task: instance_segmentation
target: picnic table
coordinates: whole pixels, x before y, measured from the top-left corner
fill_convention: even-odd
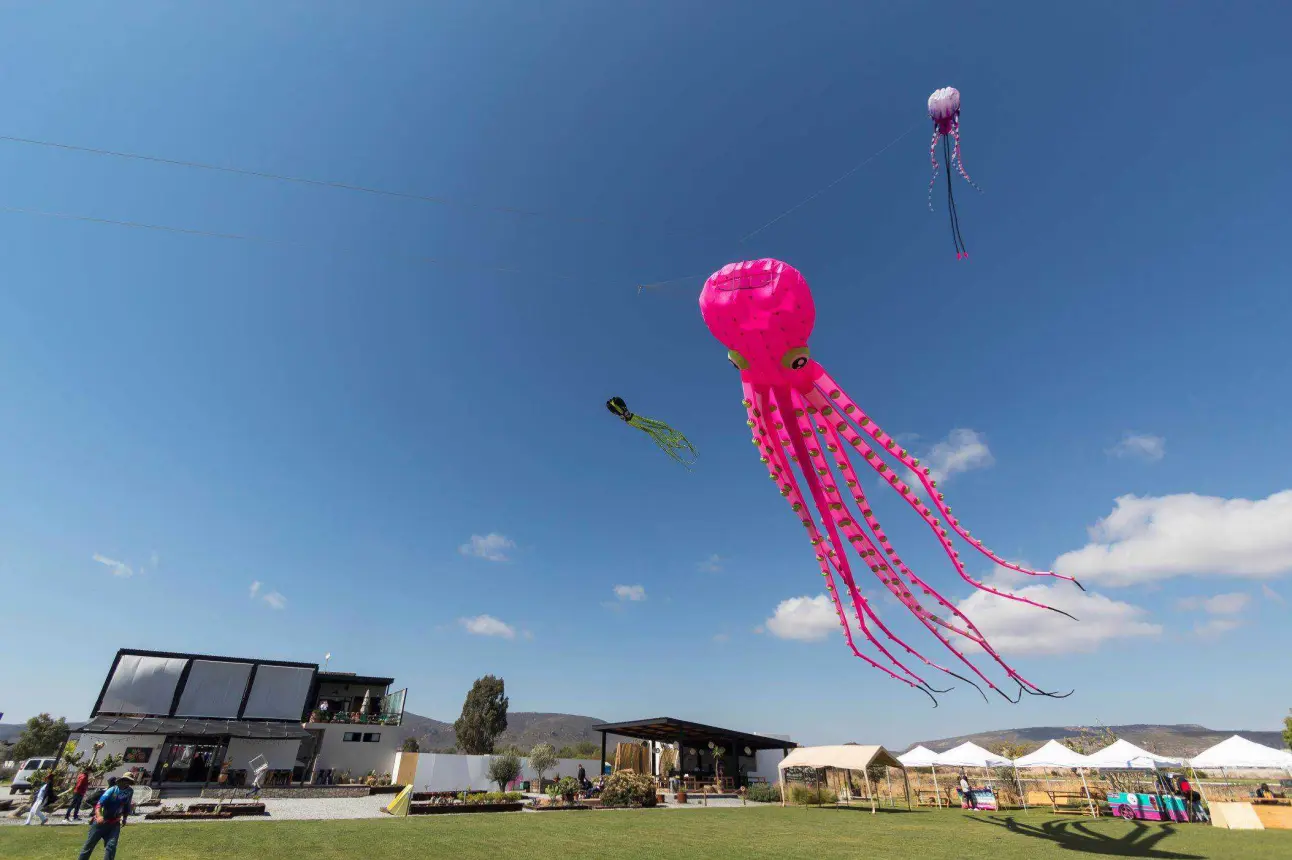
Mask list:
[[[1092,809],[1095,817],[1099,817],[1099,807],[1100,799],[1085,791],[1059,791],[1046,789],[1045,793],[1049,796],[1053,812],[1057,814],[1075,814],[1086,815],[1091,814]]]

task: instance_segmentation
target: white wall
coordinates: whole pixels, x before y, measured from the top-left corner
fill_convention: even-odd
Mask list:
[[[104,778],[117,776],[135,767],[144,767],[150,775],[154,771],[166,736],[158,734],[140,734],[136,735],[108,734],[101,735],[83,734],[77,738],[77,751],[84,753],[87,762],[94,756],[93,745],[97,742],[103,742],[104,746],[98,756],[99,761],[110,755],[121,756],[127,747],[148,747],[153,751],[147,763],[126,763],[114,770],[107,773]]]
[[[498,790],[488,777],[488,768],[491,755],[469,755],[422,753],[418,758],[414,788],[414,792],[476,789],[484,791]],[[583,765],[590,780],[595,779],[599,771],[598,763],[593,760],[559,759],[557,768],[544,774],[544,778],[549,781],[559,776],[575,776],[579,766]],[[528,758],[522,758],[522,774],[519,780],[537,781],[537,774],[529,767]]]
[[[323,735],[314,770],[332,769],[338,773],[346,769],[355,777],[362,777],[369,771],[375,771],[378,776],[393,772],[395,755],[400,749],[402,735],[397,726],[322,724]],[[359,733],[379,733],[382,740],[374,742],[344,742],[343,735],[351,731]]]
[[[297,754],[301,741],[296,739],[286,740],[275,740],[231,738],[226,756],[231,761],[230,770],[247,770],[248,782],[252,777],[252,769],[251,760],[258,755],[263,755],[267,761],[270,770],[290,770],[295,767]]]

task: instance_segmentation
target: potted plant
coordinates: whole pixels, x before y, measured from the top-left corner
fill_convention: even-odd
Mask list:
[[[223,761],[217,780],[218,784],[224,784],[228,782],[228,775],[229,769],[232,763],[232,759],[230,758]]]
[[[690,777],[684,773],[678,783],[678,789],[675,795],[675,801],[680,804],[684,804],[688,803],[684,780]]]

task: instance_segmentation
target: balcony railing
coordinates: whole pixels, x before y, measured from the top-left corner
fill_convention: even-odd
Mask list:
[[[319,710],[315,710],[310,713],[309,723],[330,723],[360,725],[376,725],[397,726],[401,724],[401,713],[374,714],[363,714],[355,712],[343,712]]]

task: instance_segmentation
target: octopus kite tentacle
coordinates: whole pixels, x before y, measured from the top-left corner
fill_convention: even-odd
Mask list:
[[[873,513],[854,470],[841,432],[830,419],[837,414],[823,394],[814,390],[805,396],[813,411],[819,414],[820,430],[826,434],[829,450],[838,452],[838,466],[845,476],[867,524],[883,546],[892,566],[909,580],[912,589],[919,589],[936,600],[940,606],[964,622],[968,630],[962,629],[930,612],[915,600],[915,606],[908,606],[930,632],[991,688],[1002,696],[1009,698],[989,679],[933,625],[937,625],[967,639],[980,647],[1015,681],[1029,689],[1039,692],[1040,688],[1030,682],[1005,662],[983,634],[964,613],[906,566],[888,541],[880,523]],[[900,583],[898,575],[892,572],[879,549],[862,532],[860,536],[866,547],[862,554],[869,553],[872,558],[871,568],[887,585],[891,581],[890,590]],[[850,443],[866,456],[874,454],[856,435]],[[844,433],[852,430],[844,424]]]
[[[932,195],[939,172],[940,167],[937,156],[937,148],[940,132],[935,128],[932,138],[929,151],[932,170],[931,178],[928,189],[928,207],[930,212],[934,212],[934,207],[932,201]]]
[[[816,391],[828,397],[827,404],[832,400],[846,417],[906,466],[918,478],[935,507],[953,531],[967,541],[979,552],[998,565],[1028,576],[1052,577],[1069,581],[1084,589],[1074,577],[1051,571],[1035,571],[1005,560],[984,546],[982,540],[973,538],[953,515],[929,470],[908,454],[861,409],[823,368],[816,382]],[[940,523],[916,497],[906,497],[908,501],[943,541],[946,547],[950,546],[945,530]],[[897,484],[896,474],[884,475],[885,469],[878,469],[881,461],[877,458],[866,458],[891,483]],[[958,569],[962,570],[958,552],[951,548],[950,554]],[[983,586],[962,573],[962,577],[979,587]]]
[[[952,125],[951,135],[954,140],[954,144],[952,156],[958,171],[964,180],[970,184],[973,188],[981,193],[982,189],[973,181],[967,173],[964,167],[961,155],[961,145],[959,131],[959,123],[957,119]]]
[[[825,540],[819,533],[798,487],[796,478],[783,449],[790,444],[789,438],[781,438],[779,432],[769,433],[764,423],[764,417],[779,430],[781,423],[773,418],[777,405],[767,400],[766,392],[755,392],[750,386],[746,386],[744,403],[749,416],[749,422],[758,435],[754,440],[764,454],[763,459],[773,480],[777,481],[783,496],[787,497],[793,510],[801,516],[803,525],[808,529],[810,540],[815,549]],[[827,590],[834,605],[848,644],[854,655],[896,679],[927,693],[948,691],[937,690],[893,657],[869,631],[863,611],[878,622],[866,599],[855,590],[849,572],[840,569],[840,574],[849,586],[859,626],[868,640],[873,644],[896,666],[908,675],[914,682],[895,674],[860,651],[855,645],[833,580],[827,555],[834,555],[818,551],[817,558],[826,581]]]
[[[829,512],[821,511],[823,519],[834,519],[853,545],[861,559],[880,580],[895,598],[920,619],[924,625],[991,688],[999,692],[993,683],[951,645],[927,619],[930,614],[913,594],[904,590],[895,573],[890,580],[887,565],[877,558],[879,552],[866,533],[856,521],[833,481],[828,481],[823,487],[828,499]],[[812,438],[820,447],[811,447],[807,453],[818,474],[830,478],[831,474],[820,448],[833,452],[839,451],[838,443],[818,439],[813,433],[811,419],[806,415],[816,412],[797,392],[794,397],[800,432],[803,436]],[[971,680],[929,659],[896,636],[876,617],[876,622],[890,639],[903,647],[910,654],[931,667],[971,685],[982,694],[981,689]],[[856,480],[845,454],[839,453],[843,459],[836,464],[845,474],[846,483],[856,491]],[[826,432],[825,427],[818,427],[818,432]],[[863,510],[863,514],[870,515],[870,510]],[[845,557],[842,564],[848,564]]]
[[[788,389],[777,388],[772,392],[784,421],[790,421],[790,415],[796,416],[792,427],[787,431],[789,444],[794,447],[796,459],[812,494],[814,502],[830,537],[832,549],[825,553],[848,587],[855,605],[859,605],[890,640],[902,646],[906,651],[932,667],[944,671],[942,667],[936,665],[895,636],[882,621],[858,589],[831,511],[835,503],[829,502],[826,492],[813,469],[812,452],[803,441],[803,436],[812,436],[811,426],[803,424],[803,402]],[[871,636],[871,640],[888,659],[909,672],[886,648]],[[858,614],[859,623],[866,623]],[[819,470],[827,475],[829,470]],[[927,682],[920,679],[932,691]]]

